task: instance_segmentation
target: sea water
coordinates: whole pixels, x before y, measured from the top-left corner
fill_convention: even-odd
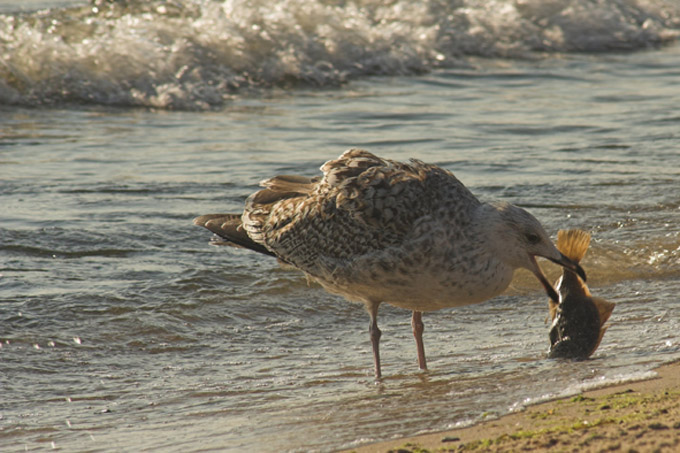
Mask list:
[[[680,77],[680,7],[675,1],[461,1],[457,2],[209,1],[16,1],[0,7],[0,451],[330,451],[375,441],[466,425],[590,387],[651,377],[655,366],[680,358]],[[589,361],[548,360],[547,298],[533,275],[520,270],[506,294],[479,305],[424,314],[428,372],[418,371],[409,312],[383,304],[379,314],[384,380],[374,383],[367,315],[362,306],[345,302],[271,259],[247,251],[209,246],[210,233],[191,225],[197,214],[239,211],[260,180],[279,174],[317,175],[321,164],[356,146],[394,160],[416,158],[448,168],[480,198],[510,201],[531,211],[553,236],[563,227],[591,230],[594,240],[584,262],[592,293],[617,303],[602,344]],[[556,265],[541,263],[552,280],[560,274]]]

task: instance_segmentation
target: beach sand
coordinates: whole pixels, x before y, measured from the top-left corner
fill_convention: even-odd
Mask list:
[[[616,385],[585,392],[573,397],[537,404],[519,412],[464,428],[373,444],[350,450],[359,453],[413,453],[467,451],[517,452],[522,451],[579,452],[680,452],[680,361],[656,369],[658,376],[648,380]]]

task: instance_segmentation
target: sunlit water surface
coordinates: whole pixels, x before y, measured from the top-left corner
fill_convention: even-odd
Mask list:
[[[631,53],[555,54],[535,59],[465,59],[465,67],[436,68],[422,75],[357,78],[336,88],[273,88],[248,94],[236,94],[217,108],[187,111],[155,110],[53,102],[48,108],[33,105],[29,95],[0,110],[0,444],[2,452],[60,448],[66,451],[329,451],[375,441],[458,426],[521,409],[524,405],[605,384],[649,377],[659,364],[680,358],[680,151],[680,46]],[[237,212],[261,179],[280,173],[317,174],[319,165],[350,147],[361,147],[392,159],[418,158],[450,169],[480,198],[508,200],[532,211],[553,235],[561,228],[584,228],[594,233],[593,243],[584,263],[593,293],[618,303],[603,342],[591,360],[576,362],[545,359],[548,346],[547,299],[532,275],[520,271],[508,293],[480,305],[425,314],[425,338],[430,371],[418,371],[408,312],[384,304],[380,313],[384,381],[374,383],[367,316],[362,307],[328,294],[295,271],[280,268],[274,260],[241,250],[210,247],[208,232],[191,226],[193,216],[214,212]],[[553,279],[560,271],[553,265],[542,263]]]

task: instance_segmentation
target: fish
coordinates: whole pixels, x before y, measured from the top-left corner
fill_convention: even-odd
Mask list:
[[[598,347],[609,325],[605,325],[612,313],[616,304],[601,298],[593,296],[585,282],[576,273],[569,269],[563,267],[563,274],[555,283],[555,289],[559,296],[558,302],[549,299],[549,314],[552,321],[549,333],[550,347],[548,354],[549,358],[586,359],[592,355]],[[589,248],[591,236],[588,232],[577,229],[570,230],[559,230],[556,246],[561,253],[575,263],[580,263]]]

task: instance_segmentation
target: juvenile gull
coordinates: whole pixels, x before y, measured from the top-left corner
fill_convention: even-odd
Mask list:
[[[243,214],[211,214],[198,217],[193,222],[215,233],[213,244],[242,247],[275,257],[299,269],[330,292],[364,303],[370,316],[369,331],[373,349],[376,379],[381,376],[379,345],[381,333],[377,323],[378,306],[384,302],[412,311],[412,324],[420,369],[427,369],[422,336],[423,331],[422,312],[479,303],[498,295],[508,287],[516,268],[525,268],[534,273],[552,299],[557,302],[558,296],[537,265],[535,257],[540,256],[576,272],[585,280],[585,275],[580,266],[559,252],[539,222],[525,210],[507,203],[481,203],[450,171],[413,159],[405,163],[380,158],[364,150],[352,149],[320,167],[324,175],[311,178],[283,175],[260,182],[264,188],[248,197]]]

